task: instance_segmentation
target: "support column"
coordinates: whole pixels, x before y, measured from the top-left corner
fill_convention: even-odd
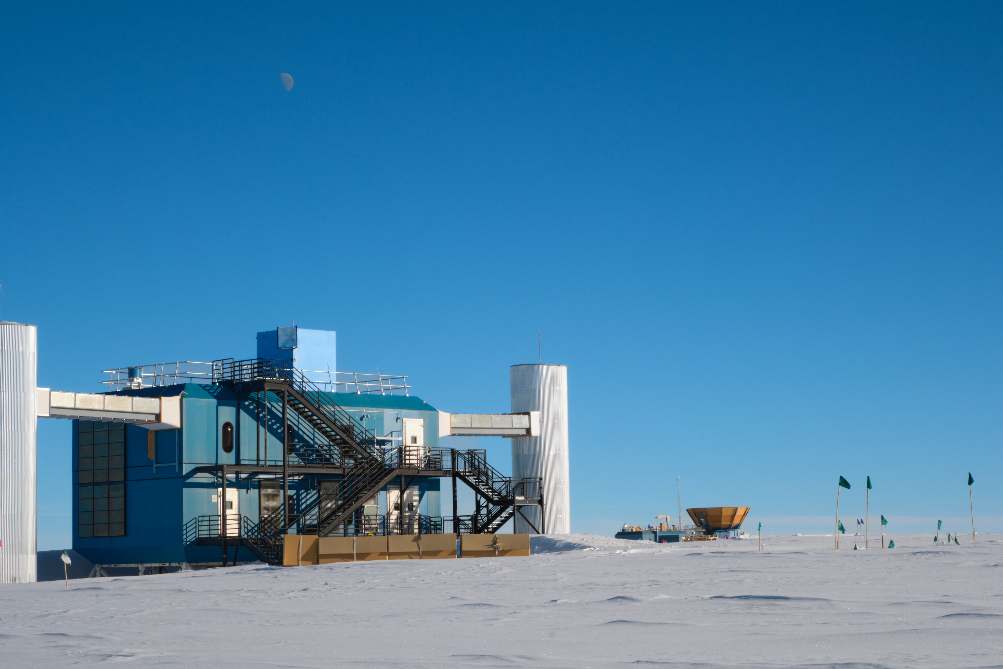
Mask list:
[[[404,475],[400,476],[398,503],[399,507],[398,518],[398,535],[404,535],[404,515],[405,509],[404,500],[406,489],[406,483]]]
[[[452,448],[451,453],[452,505],[454,534],[458,536],[460,534],[457,510],[457,488],[456,465],[456,450]]]
[[[287,412],[288,398],[288,392],[283,389],[282,396],[282,437],[283,451],[282,456],[283,496],[283,503],[284,515],[282,523],[284,529],[289,527],[289,498],[288,475],[288,416]]]
[[[228,535],[227,512],[226,500],[227,494],[227,478],[226,465],[221,465],[222,469],[221,499],[219,500],[220,508],[220,526],[222,549],[222,563],[224,567],[227,566],[227,539]]]

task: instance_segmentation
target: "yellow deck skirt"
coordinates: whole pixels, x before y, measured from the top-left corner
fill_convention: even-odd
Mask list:
[[[341,537],[318,537],[314,535],[285,535],[283,547],[283,566],[309,565],[372,560],[427,559],[456,559],[456,537],[451,534],[437,535],[408,535]],[[528,534],[478,534],[474,535],[461,535],[461,555],[466,558],[482,557],[530,556],[530,542]]]

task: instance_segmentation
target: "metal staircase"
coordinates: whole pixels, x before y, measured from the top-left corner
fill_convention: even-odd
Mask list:
[[[238,360],[223,359],[212,362],[212,379],[214,383],[226,383],[243,386],[247,390],[266,389],[287,393],[287,403],[299,416],[327,439],[330,444],[341,448],[344,455],[360,461],[381,459],[381,453],[375,436],[358,420],[331,400],[329,396],[297,369],[280,368],[273,361],[258,359]],[[332,464],[342,464],[332,458]]]
[[[338,452],[315,450],[315,457],[345,468],[337,499],[321,504],[321,496],[315,493],[300,501],[295,512],[286,520],[279,509],[253,527],[254,541],[263,546],[270,545],[267,551],[281,550],[282,535],[295,523],[316,510],[317,516],[316,533],[324,535],[345,524],[354,512],[370,499],[395,476],[395,470],[374,435],[358,420],[331,400],[329,395],[308,379],[299,370],[278,368],[272,361],[257,359],[244,360],[222,359],[213,362],[213,383],[230,383],[246,391],[265,390],[283,393],[287,406],[327,439]]]
[[[479,505],[479,511],[471,517],[472,532],[495,533],[515,514],[515,499],[511,477],[505,476],[487,462],[486,451],[477,449],[464,451],[457,451],[454,458],[454,465],[457,477],[466,483],[483,501],[483,506]]]

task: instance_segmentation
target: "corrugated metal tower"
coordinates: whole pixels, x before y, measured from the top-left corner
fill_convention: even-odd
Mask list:
[[[512,445],[512,475],[514,480],[540,477],[543,481],[543,531],[549,534],[570,534],[570,493],[567,367],[563,365],[539,364],[513,365],[510,370],[511,405],[513,412],[540,411],[540,436],[515,438]],[[523,512],[540,528],[541,512],[539,507],[524,507]],[[514,519],[515,532],[533,532],[532,528],[517,514]]]
[[[9,322],[0,322],[0,543],[0,583],[24,583],[36,581],[36,440],[37,330],[35,326]]]

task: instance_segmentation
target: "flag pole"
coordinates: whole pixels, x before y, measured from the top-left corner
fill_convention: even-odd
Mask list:
[[[968,489],[969,493],[970,515],[971,524],[972,532],[972,540],[974,545],[976,538],[976,534],[974,522],[973,495],[973,482],[969,484]],[[972,480],[971,474],[969,474],[969,480]]]
[[[870,486],[867,486],[865,492],[865,550],[869,549],[868,535],[869,537],[869,500]]]
[[[839,533],[838,529],[839,519],[839,505],[840,487],[837,482],[836,493],[835,515],[834,534],[834,550],[838,551],[839,545]]]

